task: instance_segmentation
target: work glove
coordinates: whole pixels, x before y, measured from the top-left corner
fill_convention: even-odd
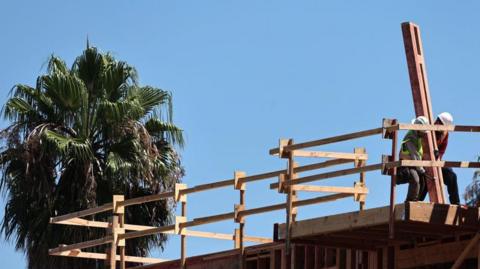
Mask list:
[[[426,172],[424,168],[422,167],[417,167],[417,169],[416,169],[418,174],[421,176],[425,176]]]

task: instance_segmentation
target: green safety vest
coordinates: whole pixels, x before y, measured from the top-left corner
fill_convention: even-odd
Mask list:
[[[409,156],[411,155],[410,151],[406,145],[407,142],[412,142],[415,146],[417,150],[418,151],[413,153],[417,155],[418,155],[420,160],[421,158],[422,160],[423,152],[423,148],[422,139],[416,134],[415,134],[413,130],[410,130],[405,136],[405,137],[402,142],[401,147],[401,155],[405,154]]]

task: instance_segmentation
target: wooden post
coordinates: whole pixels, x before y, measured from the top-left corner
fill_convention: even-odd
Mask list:
[[[389,237],[390,239],[394,239],[394,235],[395,233],[394,229],[395,211],[395,201],[396,179],[397,169],[398,168],[394,167],[391,170],[391,176],[390,197],[390,204],[389,225]],[[397,148],[398,132],[396,129],[393,133],[392,140],[392,144],[391,161],[394,162],[396,161],[397,152]],[[397,120],[392,120],[393,124],[397,124]]]
[[[244,249],[244,238],[245,218],[240,216],[239,213],[245,209],[245,198],[246,184],[239,179],[246,177],[246,173],[242,171],[234,171],[234,189],[239,191],[239,204],[235,205],[235,222],[239,223],[239,228],[235,230],[235,248],[238,248],[240,251],[240,268],[245,268]]]
[[[418,26],[410,22],[406,22],[401,25],[403,36],[407,62],[412,91],[415,112],[417,116],[426,116],[430,123],[433,124],[434,118],[432,112],[431,102],[426,71],[424,55],[420,34],[420,30]],[[445,203],[443,188],[443,180],[441,168],[437,167],[426,167],[426,172],[436,180],[428,180],[427,184],[430,201],[436,203]],[[423,160],[434,160],[434,150],[438,149],[435,137],[433,130],[426,133],[426,148],[425,146]]]
[[[293,198],[291,185],[287,185],[286,189],[287,195],[286,219],[286,246],[285,244],[286,251],[286,255],[288,263],[287,264],[288,268],[292,268],[293,258],[292,260],[291,245],[291,224],[293,217],[292,215],[293,211]],[[292,151],[286,153],[288,158],[287,177],[287,182],[291,182],[295,175],[294,168],[294,155]],[[293,139],[289,139],[287,145],[293,145]]]
[[[108,261],[109,269],[116,269],[116,255],[118,243],[118,231],[117,231],[119,223],[119,220],[117,215],[113,215],[115,216],[112,216],[111,228],[111,232],[113,236],[113,240],[107,253],[108,257]]]
[[[364,195],[359,195],[359,209],[360,211],[365,209],[365,195],[363,194]],[[360,175],[360,187],[364,187],[366,186],[365,177],[366,179],[366,174],[365,172],[361,172]],[[357,159],[358,160],[355,160],[354,164],[356,168],[365,166],[366,162],[365,160],[361,160]],[[366,153],[366,149],[364,148],[354,148],[354,153],[359,154],[364,154]]]
[[[124,195],[113,195],[113,206],[114,222],[112,222],[113,231],[114,239],[111,245],[115,244],[115,248],[118,246],[120,254],[120,269],[126,269],[125,258],[125,248],[126,244],[125,239],[118,239],[118,235],[125,234],[125,207],[118,204],[124,200]],[[117,219],[117,224],[115,227],[115,216]],[[116,255],[114,258],[114,265],[116,260]]]
[[[182,194],[182,190],[186,189],[188,185],[184,184],[177,183],[176,185],[175,183],[175,201],[177,202],[181,202],[181,218],[184,221],[182,222],[186,221],[187,215],[187,195],[183,193]],[[182,228],[180,227],[180,223],[177,223],[178,227],[177,231],[180,236],[181,240],[180,253],[181,254],[180,261],[180,267],[181,269],[185,269],[186,267],[186,255],[187,257],[186,248],[186,228]],[[177,218],[176,221],[177,222],[180,218]]]

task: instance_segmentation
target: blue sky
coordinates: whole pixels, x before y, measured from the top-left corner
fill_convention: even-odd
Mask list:
[[[92,44],[135,66],[139,72],[141,83],[156,86],[174,92],[174,121],[185,130],[186,148],[181,152],[186,170],[184,181],[189,186],[233,177],[233,170],[243,170],[250,174],[285,168],[285,161],[268,155],[268,149],[276,146],[279,138],[293,138],[298,142],[381,126],[384,117],[409,121],[414,115],[400,25],[403,21],[415,21],[421,28],[434,112],[450,111],[458,124],[480,125],[478,114],[480,57],[480,5],[474,1],[404,1],[394,4],[390,1],[221,1],[76,1],[21,1],[3,1],[0,5],[0,102],[4,103],[12,86],[17,83],[34,84],[36,77],[44,71],[44,63],[53,52],[71,64],[84,48],[87,36]],[[190,195],[189,200],[189,218],[231,211],[239,195],[232,190],[222,189],[211,193]],[[477,134],[452,134],[445,160],[474,160],[480,151]],[[369,164],[380,161],[381,154],[389,153],[389,144],[377,136],[351,142],[326,146],[319,149],[352,152],[354,146],[365,146],[369,154]],[[247,208],[284,201],[284,197],[267,188],[273,180],[247,185]],[[367,183],[371,192],[367,199],[367,207],[376,207],[388,204],[388,178],[377,172],[367,173]],[[356,210],[358,206],[349,198],[337,202],[298,209],[300,219]],[[246,231],[248,235],[271,236],[273,223],[284,221],[283,211],[247,219]],[[230,248],[232,242],[188,238],[188,256]],[[4,268],[25,268],[23,254],[14,251],[12,244],[0,241],[0,259]],[[153,251],[153,256],[171,259],[179,257],[179,238],[171,237],[164,253]],[[201,230],[231,233],[236,225],[229,221],[197,228]],[[460,193],[472,179],[472,170],[458,170]],[[323,182],[321,184],[350,186],[357,178],[352,176]],[[405,184],[398,188],[398,202],[403,200],[406,188]],[[3,216],[4,201],[2,198],[0,212]]]

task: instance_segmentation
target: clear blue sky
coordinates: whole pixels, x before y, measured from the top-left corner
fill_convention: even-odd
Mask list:
[[[380,126],[383,117],[395,117],[406,123],[413,117],[413,108],[400,28],[400,23],[409,20],[421,25],[434,112],[450,111],[458,124],[480,125],[478,114],[480,57],[480,7],[477,1],[403,1],[395,5],[388,1],[297,1],[234,1],[170,1],[113,1],[20,1],[3,1],[0,5],[0,100],[3,104],[11,87],[16,83],[34,84],[36,77],[45,70],[41,67],[53,52],[71,64],[84,48],[87,36],[92,44],[135,66],[139,71],[141,83],[171,90],[174,96],[174,121],[185,130],[187,143],[182,155],[187,174],[183,181],[191,186],[231,177],[235,169],[252,174],[285,167],[285,162],[268,155],[268,149],[275,146],[279,138],[293,137],[297,142]],[[231,211],[239,196],[232,190],[224,189],[206,194],[196,194],[189,197],[189,218]],[[453,134],[445,158],[451,160],[474,160],[480,151],[477,135]],[[365,146],[370,154],[369,164],[379,162],[381,154],[389,153],[389,145],[378,136],[321,149],[351,152],[354,146]],[[371,192],[367,199],[367,207],[385,206],[388,201],[388,178],[375,171],[366,176]],[[266,188],[273,179],[267,182],[247,185],[247,208],[283,201],[284,197]],[[338,202],[299,209],[299,219],[355,210],[359,207],[349,198]],[[247,219],[247,234],[271,237],[273,222],[284,222],[283,211]],[[188,254],[192,255],[230,248],[233,242],[188,238]],[[0,259],[4,268],[25,268],[24,256],[14,251],[11,244],[0,242]],[[179,240],[172,236],[164,253],[154,252],[153,256],[172,259],[179,257]],[[198,229],[230,233],[236,227],[232,222],[223,222]],[[471,180],[472,170],[457,171],[461,193]],[[322,184],[351,186],[355,176],[322,182]],[[406,188],[405,184],[399,188],[399,201],[403,200]],[[3,214],[4,201],[0,200],[0,214]]]

